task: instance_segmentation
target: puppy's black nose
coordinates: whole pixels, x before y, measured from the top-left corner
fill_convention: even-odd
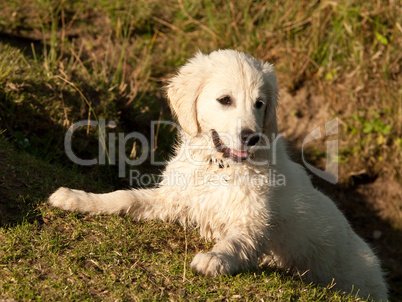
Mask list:
[[[240,138],[244,145],[249,146],[253,146],[257,144],[260,138],[260,134],[253,131],[249,129],[243,129],[240,134]]]

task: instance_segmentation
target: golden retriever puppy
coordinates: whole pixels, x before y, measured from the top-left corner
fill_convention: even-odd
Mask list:
[[[191,263],[192,269],[201,274],[213,276],[231,274],[255,268],[266,254],[271,256],[275,264],[285,269],[302,274],[307,281],[325,285],[335,283],[334,288],[383,301],[387,301],[387,289],[378,259],[367,244],[356,234],[332,200],[314,188],[304,168],[289,159],[284,142],[277,135],[276,111],[278,90],[273,66],[268,63],[261,62],[246,54],[231,50],[219,50],[207,55],[198,53],[184,65],[170,81],[167,87],[167,94],[171,108],[182,129],[175,155],[168,163],[163,174],[163,179],[156,189],[121,190],[105,194],[95,194],[60,187],[48,200],[51,205],[65,210],[96,214],[118,214],[125,213],[137,219],[170,221],[197,228],[202,236],[217,241],[211,251],[197,254]]]

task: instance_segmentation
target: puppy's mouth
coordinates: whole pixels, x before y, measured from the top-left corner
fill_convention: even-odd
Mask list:
[[[222,153],[224,158],[229,158],[235,161],[240,162],[246,160],[249,156],[249,155],[248,151],[244,151],[234,150],[226,146],[223,142],[219,136],[219,134],[214,130],[212,130],[212,136],[213,142],[215,147],[218,152]]]

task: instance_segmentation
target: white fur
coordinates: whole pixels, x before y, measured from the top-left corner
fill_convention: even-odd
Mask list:
[[[190,266],[200,274],[215,276],[223,274],[231,274],[256,267],[265,255],[270,255],[277,266],[302,275],[308,282],[312,281],[324,285],[335,283],[335,288],[383,301],[387,301],[387,290],[378,259],[364,241],[356,235],[345,218],[331,200],[313,187],[308,176],[303,168],[289,159],[284,143],[270,135],[277,132],[275,109],[277,100],[277,90],[276,79],[272,65],[260,62],[245,54],[230,50],[219,50],[208,55],[198,54],[179,70],[178,74],[169,82],[167,92],[172,110],[184,131],[174,157],[168,164],[163,174],[163,181],[157,189],[123,190],[105,194],[93,194],[65,188],[58,189],[48,200],[51,205],[67,210],[85,212],[94,214],[103,213],[111,214],[126,213],[137,219],[156,219],[176,222],[198,228],[202,236],[216,240],[216,244],[210,252],[196,254]],[[233,150],[247,150],[251,155],[252,160],[265,163],[261,165],[251,161],[235,162],[216,150],[211,137],[212,128],[218,133],[223,143]],[[246,128],[267,136],[268,140],[263,139],[254,147],[245,147],[239,138],[239,131]],[[257,181],[271,173],[284,176],[280,184],[262,184]],[[216,100],[225,95],[230,96],[235,103],[225,107]],[[255,108],[255,100],[260,97],[265,105],[260,109]],[[271,148],[257,148],[269,144]]]

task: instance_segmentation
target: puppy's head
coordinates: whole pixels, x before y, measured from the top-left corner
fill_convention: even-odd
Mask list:
[[[246,159],[253,147],[262,141],[261,136],[269,138],[277,132],[276,116],[275,109],[277,105],[277,98],[278,90],[273,66],[267,63],[259,62],[254,58],[243,53],[232,50],[219,50],[205,56],[200,52],[179,70],[177,75],[171,79],[167,87],[167,94],[171,108],[180,125],[188,135],[195,136],[201,133],[209,135],[217,151],[224,157],[231,158],[237,161]]]

